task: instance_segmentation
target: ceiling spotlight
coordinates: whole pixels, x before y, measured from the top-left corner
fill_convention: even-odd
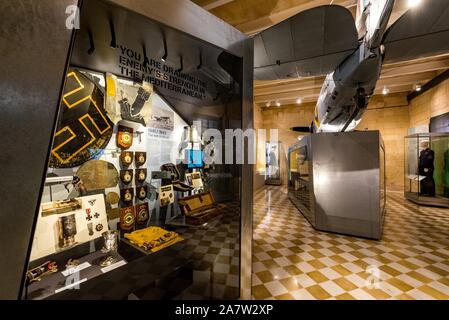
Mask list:
[[[416,92],[420,92],[422,90],[422,86],[420,84],[416,84],[415,86],[415,90]]]
[[[422,0],[408,0],[408,5],[411,9],[412,8],[419,6],[421,4]]]
[[[270,107],[271,106],[271,102],[267,102],[266,105],[266,107]]]
[[[296,102],[298,105],[301,104],[302,104],[302,99],[300,98],[298,98]]]
[[[390,93],[390,89],[386,86],[385,85],[382,91],[383,96],[384,95],[388,95]]]
[[[280,102],[276,102],[276,106],[279,107],[281,106],[281,103]]]

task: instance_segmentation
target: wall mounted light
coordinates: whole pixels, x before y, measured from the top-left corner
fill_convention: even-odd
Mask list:
[[[164,53],[162,57],[161,58],[162,62],[166,63],[166,62],[168,55],[168,51],[166,39],[164,34],[163,36],[163,41]]]
[[[203,60],[202,59],[202,53],[200,50],[199,57],[199,64],[198,64],[197,68],[199,71],[202,67]]]
[[[179,72],[182,72],[183,70],[183,57],[181,54],[180,59],[180,68],[175,71]]]
[[[413,8],[419,6],[421,4],[422,0],[408,0],[408,7]]]
[[[94,38],[93,39],[93,34],[90,28],[88,29],[88,33],[90,48],[88,50],[88,54],[90,55],[94,53],[95,49]]]
[[[111,18],[109,21],[111,36],[111,40],[110,47],[112,48],[116,48],[117,46],[116,36],[114,23]]]

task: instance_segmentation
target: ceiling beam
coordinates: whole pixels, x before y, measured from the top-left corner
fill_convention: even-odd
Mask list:
[[[215,0],[203,6],[204,9],[209,11],[214,9],[225,5],[234,1],[235,0]]]

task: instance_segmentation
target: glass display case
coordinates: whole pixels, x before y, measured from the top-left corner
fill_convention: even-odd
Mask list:
[[[382,235],[386,201],[385,168],[385,146],[379,131],[364,131],[362,132],[326,133],[313,134],[302,137],[300,141],[293,145],[289,149],[288,197],[314,228],[318,230],[376,239],[380,239]],[[358,195],[355,199],[354,194]]]
[[[280,160],[281,152],[281,142],[278,141],[276,142],[267,141],[265,146],[266,160],[266,167],[265,184],[270,185],[282,185],[281,174],[281,164]]]
[[[445,133],[426,133],[424,134],[416,134],[405,137],[405,173],[404,190],[406,198],[418,204],[423,205],[449,207],[449,134]]]
[[[242,60],[216,47],[148,19],[138,14],[100,0],[85,1],[81,11],[81,29],[77,31],[69,68],[66,76],[48,163],[45,183],[35,227],[23,295],[24,299],[236,299],[240,297],[240,234],[242,165],[224,164],[220,156],[224,154],[222,138],[226,129],[242,129]],[[152,45],[145,48],[145,41]]]

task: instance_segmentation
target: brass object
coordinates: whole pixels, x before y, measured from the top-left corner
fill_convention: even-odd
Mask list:
[[[76,174],[81,180],[84,187],[88,190],[97,190],[116,187],[119,181],[119,174],[117,170],[113,164],[106,161],[100,160],[91,160],[82,165],[78,170]]]
[[[109,192],[106,196],[106,202],[110,204],[110,205],[114,205],[118,203],[120,200],[120,196],[115,192]]]
[[[58,272],[58,267],[56,263],[57,262],[48,261],[33,269],[27,271],[26,276],[28,285],[29,284],[30,284],[37,281],[41,281],[44,277],[50,274]]]
[[[134,154],[135,153],[126,151],[121,153],[120,156],[121,165],[126,168],[130,166],[131,165],[133,161],[133,156]]]
[[[82,203],[80,199],[69,199],[71,200],[59,201],[52,202],[50,203],[42,204],[41,208],[42,210],[42,216],[44,217],[55,214],[61,214],[70,212],[78,210],[82,208]]]

